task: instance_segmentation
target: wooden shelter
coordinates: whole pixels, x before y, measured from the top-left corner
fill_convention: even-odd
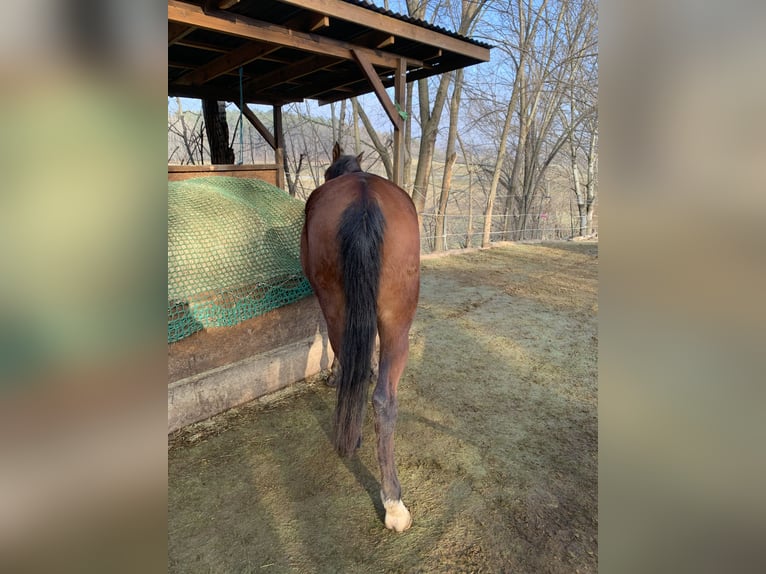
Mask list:
[[[311,99],[326,103],[374,92],[394,126],[394,182],[402,184],[404,108],[405,83],[489,60],[490,46],[424,22],[388,11],[363,0],[204,0],[188,1],[168,0],[168,95],[173,96],[216,99],[235,103],[275,151],[274,182],[284,188],[284,140],[281,109],[284,104]],[[274,133],[270,132],[248,107],[249,103],[273,105]],[[171,179],[196,175],[188,167],[172,169]],[[385,90],[392,85],[395,89],[393,102]],[[216,166],[202,166],[205,171],[216,171]],[[227,165],[224,171],[237,172]]]
[[[168,0],[168,95],[234,102],[275,151],[274,164],[238,165],[168,166],[170,180],[206,175],[257,177],[285,189],[285,173],[282,105],[309,99],[326,103],[374,92],[394,126],[394,182],[402,184],[405,83],[489,60],[489,46],[415,19],[393,13],[361,0]],[[230,327],[201,331],[168,346],[168,431],[173,430],[283,388],[329,367],[333,356],[316,297],[310,297]],[[270,132],[247,105],[252,103],[273,106],[274,131]],[[394,86],[393,101],[385,89]]]

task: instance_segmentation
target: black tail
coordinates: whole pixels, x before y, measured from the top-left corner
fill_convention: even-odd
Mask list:
[[[337,404],[335,414],[335,449],[343,456],[351,456],[357,447],[360,439],[370,378],[371,362],[377,330],[377,315],[376,310],[381,264],[381,249],[385,226],[385,220],[378,204],[370,199],[366,188],[360,199],[349,206],[342,215],[338,235],[343,271],[346,312],[343,340],[339,355],[340,367],[339,380],[337,384]]]

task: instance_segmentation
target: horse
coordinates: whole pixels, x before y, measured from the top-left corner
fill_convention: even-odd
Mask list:
[[[344,155],[337,141],[333,148],[332,163],[325,173],[325,182],[310,194],[305,207],[305,221],[301,236],[300,258],[303,270],[315,293],[327,325],[330,343],[336,358],[335,369],[336,403],[334,418],[334,447],[340,455],[350,457],[361,444],[361,434],[369,386],[374,376],[372,368],[376,334],[379,339],[378,372],[372,397],[378,461],[381,474],[381,498],[385,511],[385,527],[400,533],[412,525],[411,515],[401,498],[401,488],[395,465],[393,440],[398,408],[397,388],[408,358],[409,346],[408,334],[417,308],[420,283],[420,239],[417,212],[409,195],[398,186],[379,176],[362,171],[360,164],[363,156]]]

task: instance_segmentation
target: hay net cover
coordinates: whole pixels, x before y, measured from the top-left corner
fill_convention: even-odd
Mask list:
[[[168,342],[172,343],[204,328],[222,326],[231,326],[302,298],[311,293],[311,288],[302,272],[299,256],[301,231],[304,219],[304,202],[261,180],[217,176],[190,179],[168,183]]]

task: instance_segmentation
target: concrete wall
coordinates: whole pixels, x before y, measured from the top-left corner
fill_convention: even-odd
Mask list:
[[[233,327],[209,329],[192,335],[168,346],[168,433],[187,425],[293,384],[330,367],[333,357],[323,318],[315,297],[311,296]]]

